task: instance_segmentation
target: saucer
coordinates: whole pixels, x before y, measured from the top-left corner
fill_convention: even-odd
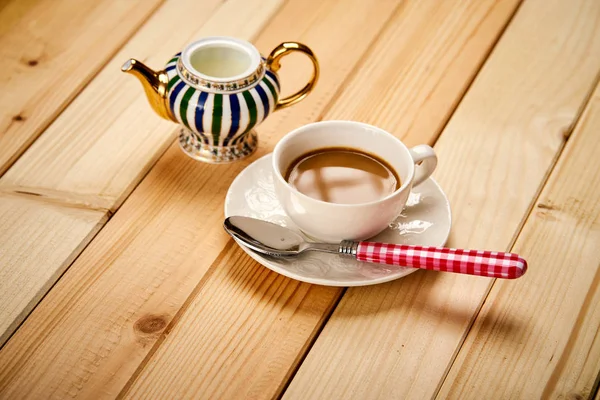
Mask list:
[[[278,273],[294,279],[310,283],[331,286],[359,286],[377,284],[401,278],[417,270],[412,268],[361,262],[347,256],[315,252],[307,252],[295,258],[277,258],[257,253],[247,248],[235,239],[238,244],[248,255],[264,266]],[[429,178],[411,192],[404,211],[387,229],[369,240],[389,243],[428,246],[444,246],[449,235],[451,226],[451,213],[448,200],[441,188],[433,179]],[[273,154],[268,154],[249,165],[235,178],[228,191],[225,202],[225,217],[238,215],[261,219],[285,226],[301,234],[306,238],[284,212],[275,194],[271,161]]]

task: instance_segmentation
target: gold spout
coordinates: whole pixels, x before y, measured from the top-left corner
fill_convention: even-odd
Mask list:
[[[130,73],[138,78],[142,84],[149,102],[154,111],[160,116],[166,119],[177,122],[170,110],[168,104],[168,77],[166,71],[154,71],[139,61],[134,59],[130,59],[124,63],[121,69],[124,72]]]

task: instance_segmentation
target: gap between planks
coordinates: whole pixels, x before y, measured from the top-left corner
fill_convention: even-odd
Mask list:
[[[26,131],[30,136],[17,148],[13,154],[7,155],[0,154],[0,177],[14,165],[14,164],[31,146],[43,133],[75,99],[89,84],[100,71],[102,71],[112,58],[117,53],[125,46],[127,42],[152,16],[166,0],[155,0],[155,4],[149,8],[140,19],[136,21],[132,29],[128,31],[121,37],[117,41],[116,45],[103,54],[102,59],[96,64],[85,63],[93,67],[92,72],[84,76],[78,84],[72,88],[68,94],[56,108],[47,115],[42,115],[42,120],[37,126],[34,122],[29,133]],[[24,110],[20,110],[18,116],[18,121],[13,118],[13,122],[19,122],[24,121],[22,114]],[[42,54],[42,58],[46,55]],[[24,108],[27,108],[27,103]]]
[[[198,284],[182,305],[181,309],[177,312],[161,337],[155,344],[121,392],[119,398],[123,397],[139,374],[145,367],[173,327],[188,308],[190,304],[196,297],[202,287],[208,279],[214,272],[215,267],[220,263],[227,252],[231,250],[231,245],[235,243],[231,238],[227,243],[216,258],[209,267],[205,276],[203,276]],[[394,20],[396,15],[401,12],[405,3],[401,2],[394,12],[390,13],[389,18],[383,23],[379,32],[374,36],[360,60],[354,66],[345,81],[350,83],[360,71],[362,66],[367,60],[372,53],[374,45]],[[297,369],[317,338],[338,303],[341,299],[346,288],[342,288],[342,292],[340,293],[332,306],[325,314],[322,321],[316,326],[316,330],[305,350],[299,354],[299,362],[295,363],[295,368],[291,371],[289,379],[284,380],[278,390],[280,394],[284,392],[287,386],[295,374]],[[340,85],[332,96],[327,102],[323,109],[314,121],[320,121],[333,106],[338,98],[344,91],[343,85]],[[476,76],[476,71],[471,81],[468,86]],[[482,61],[481,66],[487,56]]]
[[[543,126],[546,130],[553,127],[552,123],[561,122],[565,119],[565,115],[560,115],[563,114],[558,112],[561,111],[566,111],[563,106],[559,108],[555,110],[554,111],[555,106],[551,103],[548,105],[554,108],[549,109],[554,112],[550,115],[546,115],[542,114],[542,116],[546,119],[542,120],[547,123],[549,126]],[[583,100],[585,100],[587,94],[589,89],[589,85],[587,85],[583,88],[581,88],[582,84],[582,81],[578,80],[574,80],[574,82],[569,81],[564,83],[566,84],[570,83],[574,85],[576,84],[577,89],[586,89],[584,90],[580,90],[584,93],[582,101]],[[361,374],[357,372],[356,371],[356,376],[354,376],[355,378],[360,375],[367,375],[362,378],[357,380],[364,382],[365,382],[364,379],[372,379],[371,383],[375,382],[378,377],[374,376],[377,373],[374,373],[370,375],[367,373]],[[318,379],[318,377],[314,375],[317,374],[321,374],[323,373],[322,369],[320,373],[319,373],[317,369],[313,370],[314,374],[310,374],[309,372],[305,372],[305,374],[303,375],[312,376],[312,378],[306,378],[313,384],[311,385],[315,385],[317,384],[314,379]],[[575,105],[576,107],[575,113],[573,113],[575,118],[577,115],[577,110],[580,110],[581,105],[581,101],[574,104],[573,103],[578,97],[580,95],[576,95],[578,96],[572,101],[566,102],[566,106],[568,105],[570,109],[572,105]],[[531,127],[530,125],[525,125],[522,127],[528,131],[530,131],[534,138],[535,136],[535,131],[538,130],[539,133],[539,127],[540,126],[535,126]],[[323,350],[321,355],[322,357],[326,357],[329,359],[334,358],[332,359],[336,359],[336,354],[331,355],[331,354],[324,350]],[[584,61],[588,61],[587,63],[587,67],[583,70],[587,73],[585,74],[590,76],[591,68],[590,60],[583,59]],[[559,149],[563,146],[564,138],[564,131],[560,143],[557,139],[557,150],[561,150]],[[559,93],[559,98],[561,94],[562,94],[570,96],[563,100],[568,100],[572,98],[573,98],[573,93],[572,93],[568,91],[564,93]],[[426,369],[421,370],[423,371],[418,371],[419,374],[423,376],[420,377],[422,380],[424,376],[428,376],[428,373]],[[306,383],[295,393],[302,393],[302,389],[308,389],[308,381],[304,382]],[[544,179],[544,178],[547,174],[547,169],[546,171],[545,167],[543,171],[539,171],[541,176],[540,175],[540,179]],[[517,228],[522,222],[522,215],[520,214],[517,221],[515,225]],[[421,339],[421,342],[416,339],[414,339],[418,341],[414,343],[417,345],[422,345],[426,344],[423,341],[427,339]],[[355,295],[357,291],[358,292],[363,293],[363,294],[368,292],[368,290],[352,290],[352,291]],[[523,208],[526,210],[529,209],[531,201],[527,201]],[[550,164],[551,166],[555,159],[554,153],[548,162],[549,166]],[[387,342],[390,344],[398,344],[397,340],[391,339]],[[537,185],[534,187],[536,188],[533,194],[534,195],[538,193],[539,191],[539,186]],[[402,336],[407,338],[402,340],[407,340],[411,338],[408,333],[406,333]],[[315,367],[320,363],[317,361],[312,363],[311,362],[310,366]],[[514,232],[511,232],[508,241],[511,241],[514,236]],[[392,383],[388,381],[388,390],[392,390]],[[453,355],[456,350],[457,349],[453,348],[453,353],[450,354],[448,358],[452,359]],[[337,327],[343,326],[347,326],[342,324],[341,323],[339,319],[338,319]],[[588,29],[589,27],[589,22],[593,19],[593,15],[585,22],[588,22]],[[590,32],[589,28],[586,32],[585,30],[586,37],[589,37]],[[522,122],[528,122],[530,117],[526,114],[523,116],[529,118],[525,120]],[[359,392],[352,391],[351,393],[355,395],[359,395],[361,393]],[[329,343],[329,347],[331,347],[333,339],[330,340],[325,343]],[[481,236],[485,238],[487,234],[484,232],[478,232],[483,235]],[[477,239],[479,240],[471,241],[473,243],[477,242],[481,243],[482,239]],[[330,370],[326,372],[330,372],[333,376],[337,374],[333,371]],[[464,289],[465,291],[470,290],[474,289],[473,288],[465,287]],[[441,370],[440,376],[445,376],[444,370]],[[536,3],[530,2],[530,6],[534,7],[531,5],[534,4],[538,4],[538,5],[542,2],[538,2]],[[321,350],[326,347],[328,346],[324,344],[321,346]],[[482,290],[482,295],[487,293],[487,290]],[[559,13],[555,13],[554,12],[553,17],[558,17],[556,16],[560,14]],[[507,71],[511,71],[509,65],[505,65],[507,68],[508,66]],[[495,85],[489,85],[491,86],[487,89],[493,89]],[[552,137],[548,137],[549,141],[551,141],[555,139]],[[569,126],[573,126],[573,122],[569,121]],[[461,343],[461,341],[460,336],[457,341],[457,343]],[[412,286],[410,285],[406,285],[402,284],[397,286]],[[341,358],[341,354],[337,354],[337,358]],[[403,361],[413,361],[415,360],[406,359]],[[560,5],[555,3],[554,7],[558,7]],[[471,102],[470,103],[471,107],[476,105]],[[444,363],[443,367],[444,369],[448,366]],[[551,52],[553,51],[548,51],[550,55],[555,54]],[[330,376],[329,377],[331,380],[335,379],[334,377]],[[448,141],[444,140],[444,145],[446,145]],[[460,223],[461,227],[465,225],[465,223]],[[431,279],[432,275],[433,274],[425,274],[428,275]],[[406,280],[409,281],[413,281],[414,283],[414,279],[409,279]],[[549,70],[553,72],[554,73],[556,73],[556,71],[551,69]],[[332,319],[335,319],[336,316],[334,312],[334,317],[333,315]],[[461,337],[463,337],[464,333],[465,332],[461,332]],[[521,21],[521,25],[519,26],[523,27],[523,21]],[[581,69],[583,69],[583,67],[577,72],[581,74]],[[452,128],[456,128],[455,127],[456,124],[453,124]],[[356,389],[357,389],[356,385],[351,385]],[[453,149],[456,151],[454,152],[461,150],[457,148],[458,149]],[[494,218],[487,218],[492,220],[493,223],[494,219]],[[348,298],[348,292],[345,297],[343,298]],[[597,54],[590,51],[590,53],[597,55]],[[413,393],[413,397],[414,396],[418,395],[415,393]],[[531,11],[531,7],[528,7],[529,11]],[[530,12],[530,16],[535,13]],[[408,389],[408,384],[404,385]],[[579,50],[578,55],[581,51],[581,49],[577,49]],[[319,347],[317,342],[316,346],[314,347]],[[434,362],[436,361],[432,359],[430,361]],[[479,125],[474,125],[474,128],[478,126]],[[597,47],[593,49],[597,51]],[[476,109],[479,107],[474,107],[472,108]],[[476,304],[480,304],[479,300]],[[473,319],[469,318],[469,322]],[[364,368],[368,368],[368,366],[364,366]],[[326,383],[322,381],[321,381],[324,385]],[[569,20],[564,23],[569,23]],[[580,32],[575,33],[580,35]],[[594,77],[597,74],[593,73]],[[552,94],[556,94],[557,93],[551,92]],[[468,123],[468,120],[463,121]],[[466,126],[461,127],[466,129]],[[554,128],[549,131],[554,131]],[[340,360],[337,360],[339,365]],[[305,396],[308,393],[304,392]],[[493,57],[496,55],[494,54],[491,56]],[[343,389],[340,387],[338,387],[338,389]],[[368,299],[363,296],[362,298]],[[500,62],[501,66],[503,62]],[[509,111],[512,108],[508,108]],[[442,135],[442,138],[444,138],[444,135]],[[546,143],[546,146],[548,146],[548,143]],[[470,325],[466,325],[466,329],[468,326]],[[423,327],[424,330],[427,327]],[[454,116],[457,117],[456,113]],[[595,68],[594,69],[594,73],[595,71],[596,72]],[[536,71],[534,69],[532,72]],[[359,295],[355,296],[353,297],[359,297],[357,296]],[[340,350],[338,351],[344,351],[342,350],[344,349]],[[446,280],[450,280],[448,279],[443,279]],[[514,35],[512,35],[513,37],[514,39]],[[518,50],[519,46],[517,46]],[[504,52],[505,54],[506,56],[506,52]],[[542,53],[542,55],[544,54],[546,53]],[[587,79],[583,80],[587,81]],[[489,81],[488,79],[488,83],[490,83]],[[551,93],[547,93],[548,95]],[[567,114],[567,116],[571,116],[569,115]],[[550,117],[549,121],[548,117]],[[449,129],[447,126],[447,130]],[[534,129],[534,128],[538,128],[538,129]],[[556,133],[560,133],[560,131]],[[457,281],[457,279],[453,280]],[[354,389],[350,389],[348,390],[352,390]],[[460,115],[464,115],[464,112],[463,114]],[[542,145],[541,142],[540,145]],[[445,183],[448,184],[448,182]],[[491,237],[494,238],[494,236]],[[477,310],[477,308],[474,309]],[[352,342],[355,343],[355,341]],[[348,360],[345,361],[348,362]],[[352,371],[352,369],[349,370]],[[583,3],[578,3],[581,4]],[[532,63],[534,62],[533,60]],[[558,103],[561,104],[563,103]],[[356,347],[355,350],[356,352]],[[353,360],[356,361],[358,360]],[[301,385],[303,384],[298,384]]]
[[[496,281],[485,305],[443,384],[441,397],[470,396],[478,395],[486,397],[482,391],[493,392],[501,397],[540,398],[560,397],[575,398],[593,397],[597,385],[598,345],[595,345],[600,314],[589,309],[598,293],[600,274],[598,249],[594,242],[599,230],[594,229],[599,205],[593,193],[597,188],[587,180],[597,183],[600,177],[595,164],[585,164],[594,150],[594,137],[600,122],[600,85],[595,90],[576,126],[572,141],[568,143],[541,195],[536,202],[536,211],[529,214],[527,222],[512,250],[532,256],[528,287],[524,279],[514,282]],[[491,388],[481,386],[481,379],[491,375],[492,370],[497,371],[498,359],[494,360],[489,356],[491,348],[504,348],[504,360],[513,365],[516,372],[503,371],[494,377]],[[514,331],[504,332],[499,327],[511,315],[516,318]],[[570,299],[581,303],[581,307],[574,307],[561,300],[578,288],[580,293]],[[566,254],[553,263],[548,255],[554,246],[559,246],[557,254]],[[540,268],[548,267],[551,278],[542,278]],[[583,326],[596,335],[590,340],[581,330]],[[555,304],[538,310],[536,304],[541,302]],[[543,296],[556,291],[561,292],[556,299]],[[578,232],[569,239],[564,233],[572,230]],[[531,317],[534,313],[543,316],[538,321]],[[482,364],[481,360],[487,360],[497,366]]]
[[[180,150],[176,149],[174,150],[178,152]],[[180,153],[176,153],[179,155],[180,155]],[[275,118],[274,116],[273,118]],[[386,15],[387,15],[387,14],[386,13]],[[280,118],[281,118],[281,117],[280,116]]]
[[[599,370],[594,386],[592,390],[592,394],[590,395],[590,399],[600,400],[600,372]]]
[[[485,63],[515,16],[524,0],[519,0],[518,4],[507,19],[505,24],[500,30],[496,38],[492,42],[488,50],[482,58],[481,62],[474,71],[471,78],[467,83],[463,92],[457,97],[455,102],[452,107],[448,110],[446,119],[441,122],[439,127],[435,132],[429,142],[430,146],[434,146],[448,123],[456,108],[467,94],[476,78],[479,71]],[[342,288],[339,294],[319,325],[315,335],[311,336],[310,340],[306,349],[299,356],[298,362],[294,364],[294,367],[289,379],[283,382],[280,391],[278,391],[278,398],[282,398],[285,392],[308,354],[343,297],[349,288]],[[318,120],[322,120],[334,105],[333,99],[327,105],[324,110],[319,116]],[[358,64],[351,74],[348,80],[351,81],[360,70]],[[341,87],[336,94],[335,99],[344,91]],[[384,33],[384,29],[377,36],[377,40]],[[373,49],[367,52],[366,56],[369,56]],[[386,26],[391,22],[391,17]],[[217,264],[213,264],[211,268]],[[363,61],[360,66],[365,62]]]
[[[487,52],[484,53],[478,66],[475,67],[470,79],[466,83],[463,91],[456,98],[452,106],[446,111],[446,118],[442,120],[428,143],[432,146],[435,144],[445,128],[454,112],[468,92],[476,78],[479,71],[485,63],[495,48],[497,44],[512,21],[518,11],[524,0],[518,0],[516,6],[512,12],[507,18],[506,22],[503,27],[499,30],[498,35],[491,42]],[[359,72],[363,64],[367,62],[366,59],[375,51],[373,47],[365,54],[364,60],[360,62],[353,70],[347,80],[352,81]],[[330,111],[336,101],[330,101],[319,115],[317,119],[319,121],[323,119]],[[379,33],[373,43],[376,43],[379,38],[383,35],[385,30],[393,19],[391,17],[386,23],[384,28]],[[334,97],[336,99],[344,92],[344,87],[339,87]],[[395,12],[398,13],[401,11],[402,6]],[[404,1],[402,5],[407,4]],[[482,22],[486,19],[483,17]]]
[[[516,243],[524,228],[527,221],[533,212],[550,178],[553,174],[559,161],[561,158],[567,145],[583,114],[594,94],[600,82],[600,72],[599,72],[585,99],[579,108],[573,122],[563,134],[563,141],[556,154],[552,160],[551,164],[539,185],[537,191],[533,197],[531,202],[518,227],[506,248],[507,251],[513,251]],[[441,389],[445,382],[447,377],[455,362],[457,357],[481,312],[484,307],[489,295],[498,279],[494,279],[483,296],[482,301],[474,315],[467,330],[465,332],[449,364],[432,397],[437,398]]]
[[[213,265],[213,271],[215,269],[215,265],[213,263],[212,267]],[[477,67],[476,69],[475,67],[475,72],[477,70],[480,65],[478,66]],[[507,22],[505,20],[502,21]],[[509,15],[511,15],[510,13]],[[504,26],[503,24],[502,26]],[[467,82],[469,82],[468,80]],[[462,93],[461,91],[460,93]]]
[[[23,187],[15,185],[0,185],[0,194],[27,199],[39,204],[39,209],[48,206],[59,206],[64,209],[95,211],[103,213],[103,218],[90,230],[88,235],[79,242],[72,243],[73,248],[71,253],[65,256],[65,264],[56,265],[56,263],[44,265],[45,260],[40,262],[46,271],[53,270],[59,274],[51,276],[47,282],[43,282],[42,289],[36,287],[23,290],[36,290],[31,293],[32,299],[35,303],[31,309],[26,308],[23,314],[20,314],[19,319],[11,324],[9,331],[0,332],[0,351],[39,303],[67,271],[107,223],[115,210],[109,206],[113,203],[106,201],[107,208],[101,207],[94,200],[99,196],[90,196],[75,193],[68,200],[49,189],[35,190],[35,188]],[[255,29],[254,35],[258,34],[268,20],[281,6],[281,2],[272,2],[272,7],[256,8],[261,11],[265,11],[265,15],[249,24],[244,25],[241,29],[242,34],[250,30],[254,30],[254,25],[259,24]],[[214,16],[206,17],[205,24],[216,25],[212,18],[222,18],[224,14],[228,14],[221,7],[223,3],[216,3]],[[140,180],[151,170],[149,168],[141,171]],[[36,250],[37,243],[33,243],[31,248],[27,249],[27,252]],[[35,298],[40,294],[39,290],[43,290],[40,299]],[[35,276],[29,276],[29,280],[35,280]],[[170,5],[176,4],[171,0]],[[140,182],[133,182],[134,186]],[[226,30],[227,25],[222,24]],[[204,29],[204,23],[200,29]],[[155,163],[159,157],[155,157]],[[138,30],[143,27],[139,25]],[[237,31],[231,34],[235,35]]]
[[[69,207],[40,201],[36,197],[0,193],[0,242],[4,244],[0,249],[0,295],[2,299],[0,306],[0,350],[53,285],[74,261],[83,249],[94,237],[108,218],[107,212],[103,211]],[[77,245],[74,249],[69,245],[73,240]],[[29,246],[32,242],[36,244],[33,248]]]
[[[204,275],[180,308],[159,338],[120,393],[118,397],[119,399],[123,398],[146,365],[152,358],[165,339],[181,317],[185,313],[204,285],[213,274],[216,267],[236,243],[230,238],[222,250],[209,267],[205,275]],[[387,20],[383,23],[379,32],[375,35],[367,46],[367,50],[363,54],[360,60],[355,65],[344,81],[349,82],[359,73],[362,66],[373,51],[374,45],[392,22],[397,14],[400,13],[405,3],[400,1],[399,6],[392,12]],[[288,379],[283,380],[280,387],[276,392],[280,394],[283,393],[312,345],[341,298],[346,288],[344,288],[334,303],[325,314],[321,322],[317,324],[315,334],[311,335],[311,341],[307,343],[307,348],[298,354],[299,360],[295,365],[296,367],[291,371]],[[339,85],[332,96],[327,102],[323,110],[314,121],[321,121],[323,117],[336,101],[343,92],[343,85]],[[475,71],[473,78],[477,75]]]
[[[193,299],[195,299],[204,285],[214,273],[216,270],[210,267],[202,277],[199,282],[187,298],[181,307],[176,313],[160,335],[156,342],[149,351],[136,370],[120,392],[116,399],[122,399],[139,374],[150,360],[160,346],[189,307]],[[216,258],[214,263],[218,263],[222,262],[227,253],[236,243],[231,238],[225,245],[222,250]]]

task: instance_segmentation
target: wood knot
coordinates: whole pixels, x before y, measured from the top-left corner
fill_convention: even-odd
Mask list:
[[[550,203],[546,204],[542,203],[539,203],[537,206],[538,208],[548,210],[558,210],[558,207],[555,206]]]
[[[168,323],[168,315],[152,315],[152,314],[143,317],[136,321],[134,325],[134,332],[145,335],[150,335],[158,333],[165,329]]]
[[[28,62],[27,60],[27,65],[31,67],[34,67],[38,65],[38,61],[36,60],[29,60]]]
[[[25,116],[24,118],[21,114],[19,114],[12,117],[13,122],[14,121],[17,122],[21,122],[25,120]]]

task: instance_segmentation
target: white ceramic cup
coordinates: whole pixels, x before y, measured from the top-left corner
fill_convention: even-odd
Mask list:
[[[310,237],[322,241],[335,243],[344,240],[362,240],[372,237],[384,230],[402,212],[412,188],[427,179],[436,168],[437,158],[433,148],[427,145],[419,145],[409,149],[398,139],[389,133],[377,127],[362,123],[350,121],[324,121],[305,125],[287,134],[275,147],[273,155],[274,183],[277,196],[286,213],[299,228]],[[379,200],[367,203],[355,204],[340,204],[327,202],[315,199],[301,193],[286,182],[284,176],[291,163],[303,155],[312,151],[331,147],[339,147],[352,148],[372,154],[384,160],[395,170],[401,181],[401,187],[391,194]]]

